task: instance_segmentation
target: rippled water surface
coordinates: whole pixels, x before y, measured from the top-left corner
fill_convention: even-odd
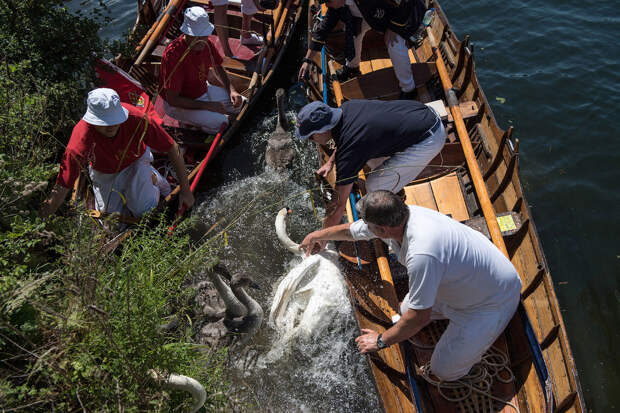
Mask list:
[[[549,264],[589,410],[599,412],[617,410],[620,405],[620,362],[615,352],[620,345],[620,242],[620,145],[615,114],[620,110],[620,53],[616,42],[620,31],[620,3],[616,1],[473,1],[441,0],[441,4],[459,38],[469,33],[475,46],[477,74],[501,127],[513,126],[520,141],[520,173]],[[255,110],[237,143],[217,159],[218,170],[207,177],[212,189],[201,195],[202,204],[196,211],[206,225],[222,213],[255,201],[253,213],[241,219],[240,226],[230,232],[224,260],[234,269],[253,269],[261,278],[258,298],[267,310],[277,282],[291,268],[293,257],[278,246],[272,227],[276,210],[286,197],[313,185],[308,176],[315,162],[311,148],[299,146],[296,172],[287,180],[263,170],[262,161],[265,142],[275,123],[274,99],[267,93],[259,110]],[[351,341],[356,329],[350,312],[344,311],[325,335],[312,345],[302,344],[276,364],[262,363],[249,372],[238,371],[232,376],[238,386],[252,389],[247,397],[264,409],[303,411],[369,411],[377,409],[377,400],[363,358],[357,356]],[[298,240],[317,224],[308,199],[301,196],[286,202],[296,210],[291,225],[292,238]],[[118,37],[134,23],[135,2],[108,1],[115,23],[103,32],[105,36]],[[300,39],[296,51],[290,54],[276,82],[287,87],[293,83],[296,61],[306,44]],[[263,356],[275,338],[267,326],[256,338],[253,350]]]

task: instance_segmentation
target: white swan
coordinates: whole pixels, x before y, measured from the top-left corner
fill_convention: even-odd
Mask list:
[[[297,336],[308,339],[317,334],[328,325],[335,311],[344,306],[348,306],[347,294],[345,283],[337,262],[338,253],[332,250],[326,250],[319,254],[313,255],[304,259],[290,271],[278,286],[272,304],[269,319],[270,324],[282,333],[282,340],[287,341]],[[289,251],[300,256],[305,255],[300,250],[298,245],[289,238],[286,229],[286,218],[288,211],[284,207],[277,215],[275,225],[278,238],[284,247]]]
[[[164,375],[152,369],[148,371],[152,378],[158,381],[161,381],[163,386],[175,390],[185,391],[191,394],[193,401],[191,409],[192,413],[198,411],[205,403],[207,396],[205,388],[196,380],[187,376],[175,374]]]

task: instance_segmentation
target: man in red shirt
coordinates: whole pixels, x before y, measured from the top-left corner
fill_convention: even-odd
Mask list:
[[[185,166],[177,144],[161,127],[138,109],[128,104],[121,103],[119,96],[113,89],[99,88],[88,93],[87,110],[84,116],[75,126],[61,162],[56,184],[47,200],[43,204],[40,215],[44,218],[54,213],[63,202],[83,167],[88,163],[97,209],[103,212],[121,212],[124,206],[134,215],[138,217],[156,206],[161,195],[166,196],[170,191],[170,184],[151,166],[152,158],[150,147],[159,152],[167,153],[176,172],[181,189],[179,196],[179,202],[189,207],[193,205],[194,199],[189,187]]]
[[[201,6],[193,6],[184,11],[184,21],[180,28],[183,34],[168,45],[163,53],[160,78],[165,112],[171,117],[185,123],[199,127],[207,133],[214,133],[218,131],[223,123],[228,123],[227,113],[234,113],[236,108],[241,106],[243,97],[233,88],[225,70],[221,66],[223,60],[216,48],[209,41],[208,36],[213,32],[214,26],[210,22],[207,12]],[[207,81],[210,68],[214,69],[215,73],[225,87],[223,88],[210,85]]]

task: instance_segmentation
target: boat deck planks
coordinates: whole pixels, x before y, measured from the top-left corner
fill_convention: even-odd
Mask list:
[[[451,173],[438,179],[433,179],[430,183],[437,208],[438,211],[446,215],[450,215],[454,219],[458,221],[463,221],[469,219],[469,215],[456,173]]]
[[[412,205],[416,205],[435,210],[437,210],[437,205],[434,198],[433,191],[429,182],[422,182],[412,185],[406,186],[404,189],[406,196],[405,203]]]

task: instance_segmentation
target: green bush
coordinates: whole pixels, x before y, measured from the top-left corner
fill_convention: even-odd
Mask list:
[[[188,395],[168,392],[149,376],[149,369],[189,375],[203,382],[209,394],[208,410],[224,409],[228,402],[222,368],[225,352],[201,348],[191,343],[191,314],[188,307],[193,293],[182,285],[188,269],[207,266],[215,253],[203,247],[193,247],[181,229],[172,237],[167,236],[165,222],[155,228],[139,226],[115,253],[106,253],[104,247],[109,235],[78,209],[42,223],[38,215],[38,209],[58,170],[57,164],[75,123],[83,115],[86,92],[94,87],[93,53],[104,56],[111,48],[97,37],[100,21],[69,13],[60,0],[5,0],[0,2],[0,402],[0,410],[59,411],[93,410],[156,411],[187,410]],[[181,324],[174,332],[164,333],[160,327],[170,315],[175,315]]]
[[[82,404],[88,410],[98,410],[105,406],[121,405],[126,412],[154,410],[166,411],[189,402],[187,394],[170,394],[149,376],[149,370],[188,375],[202,381],[207,387],[211,409],[226,406],[226,385],[221,367],[226,352],[202,348],[191,342],[192,297],[194,292],[183,285],[187,273],[193,268],[202,268],[214,264],[205,258],[207,250],[192,248],[188,235],[182,235],[182,229],[169,238],[164,220],[154,229],[144,223],[133,230],[117,254],[103,254],[108,241],[101,231],[96,231],[90,219],[84,218],[63,241],[66,248],[59,266],[47,272],[23,274],[13,285],[3,289],[0,337],[3,354],[11,354],[11,362],[0,366],[0,390],[5,400],[3,407],[14,408],[33,403],[39,411],[79,409]],[[164,333],[162,327],[169,315],[175,315],[180,324],[173,332]]]

